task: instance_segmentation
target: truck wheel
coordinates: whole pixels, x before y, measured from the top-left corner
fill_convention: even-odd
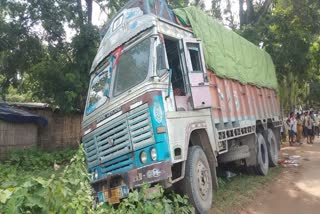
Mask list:
[[[189,200],[195,208],[198,213],[207,213],[212,205],[213,192],[212,189],[213,188],[212,183],[211,172],[207,158],[205,154],[200,146],[193,146],[189,148],[187,161],[186,164],[185,177],[183,180],[183,190],[185,194],[189,197]]]
[[[250,156],[249,148],[250,147],[246,145],[242,145],[242,146],[230,148],[228,152],[220,155],[218,158],[221,163],[231,162],[237,160],[244,159]]]
[[[279,143],[275,136],[274,132],[270,129],[268,129],[267,132],[267,143],[268,151],[269,161],[269,165],[273,167],[278,165],[278,145]]]
[[[277,148],[279,152],[280,151],[281,137],[280,128],[275,128],[273,131],[274,134],[277,142],[278,142],[278,145],[277,146],[279,147]]]
[[[256,140],[257,146],[257,161],[256,170],[258,175],[262,175],[264,176],[268,174],[269,163],[269,159],[267,146],[263,136],[261,135],[263,134],[258,133],[257,136]]]

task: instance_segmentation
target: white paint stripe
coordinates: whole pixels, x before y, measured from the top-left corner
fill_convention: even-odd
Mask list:
[[[142,101],[140,101],[135,103],[131,105],[130,106],[130,110],[131,110],[141,105],[142,105]]]
[[[119,116],[122,115],[122,111],[119,112],[109,117],[104,120],[100,121],[102,122],[97,123],[97,127],[99,127],[104,124],[112,120],[113,119],[114,119]]]
[[[92,131],[90,127],[89,129],[84,132],[84,135],[86,135]]]

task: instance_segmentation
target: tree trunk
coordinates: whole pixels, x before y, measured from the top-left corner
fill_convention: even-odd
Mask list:
[[[267,13],[269,8],[270,8],[272,1],[273,0],[265,0],[261,8],[257,11],[254,10],[254,1],[252,0],[239,0],[239,11],[240,27],[250,24],[255,24],[259,22],[263,16]],[[244,9],[244,4],[246,4],[246,12]]]
[[[240,23],[240,27],[244,25],[245,21],[245,15],[243,7],[244,1],[245,0],[239,0],[239,15]]]
[[[82,31],[84,24],[84,20],[82,8],[82,4],[81,0],[77,0],[77,12],[79,17],[80,23],[79,22],[80,27],[80,31]]]
[[[88,23],[90,26],[92,23],[92,8],[93,0],[86,0],[87,8]]]
[[[1,91],[0,89],[1,95],[1,99],[4,101],[6,101],[6,96],[8,93],[8,89],[10,85],[10,78],[4,78],[6,79],[2,82],[1,87]]]
[[[247,6],[246,17],[246,24],[250,24],[253,23],[255,15],[254,7],[253,2],[253,0],[247,0],[246,2]]]
[[[258,23],[263,16],[265,16],[265,15],[268,11],[269,7],[270,8],[272,1],[273,0],[265,0],[264,4],[263,5],[256,14],[255,16],[254,23]]]

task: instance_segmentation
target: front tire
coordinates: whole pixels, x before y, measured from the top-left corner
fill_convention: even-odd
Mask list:
[[[193,146],[189,148],[187,161],[186,162],[185,178],[183,180],[183,190],[185,194],[189,197],[189,200],[195,208],[197,213],[207,213],[212,206],[213,190],[211,172],[207,158],[205,154],[200,146]]]

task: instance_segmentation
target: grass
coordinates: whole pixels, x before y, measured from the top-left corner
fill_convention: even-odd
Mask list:
[[[223,178],[219,178],[219,187],[218,191],[214,194],[214,206],[213,213],[228,213],[227,209],[228,210],[232,208],[234,211],[234,208],[240,207],[252,200],[256,194],[258,190],[262,188],[266,184],[270,182],[282,171],[282,167],[278,166],[280,167],[270,168],[269,172],[267,176],[243,175],[237,176],[232,178],[228,180]]]

